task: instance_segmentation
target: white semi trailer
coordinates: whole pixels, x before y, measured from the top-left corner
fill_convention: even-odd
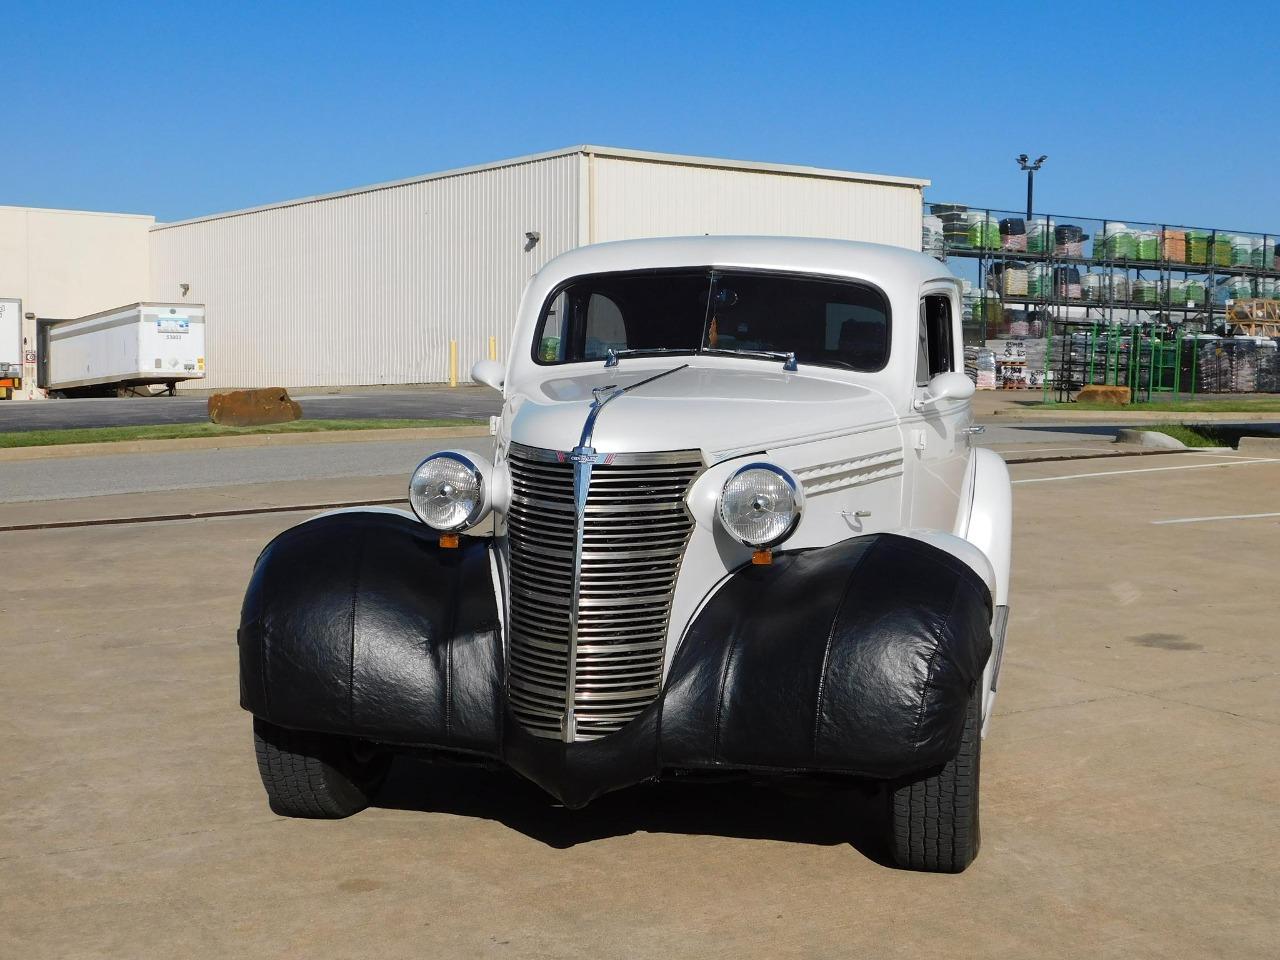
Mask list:
[[[53,322],[42,326],[39,345],[43,355],[40,362],[41,385],[52,394],[121,392],[160,384],[172,393],[177,383],[205,377],[204,305],[138,302],[78,319]]]

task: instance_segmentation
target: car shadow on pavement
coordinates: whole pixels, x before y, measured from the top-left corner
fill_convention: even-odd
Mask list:
[[[891,863],[885,843],[886,815],[883,794],[869,786],[798,779],[763,781],[735,780],[716,781],[696,780],[642,784],[602,796],[581,810],[567,809],[535,785],[509,772],[462,766],[439,765],[411,757],[396,757],[389,776],[373,803],[374,807],[443,813],[492,820],[556,849],[638,832],[721,836],[830,846],[848,843],[877,864],[887,866]]]

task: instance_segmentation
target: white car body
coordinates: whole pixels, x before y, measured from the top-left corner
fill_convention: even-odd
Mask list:
[[[613,242],[578,249],[554,259],[531,280],[523,296],[505,369],[490,361],[476,365],[474,379],[502,389],[504,402],[498,425],[492,496],[499,550],[504,551],[505,516],[510,504],[510,483],[505,466],[511,443],[567,453],[577,447],[597,389],[631,384],[688,365],[607,405],[594,425],[594,449],[615,454],[698,449],[705,468],[687,492],[686,503],[695,523],[679,569],[667,634],[666,666],[692,618],[732,572],[751,562],[753,550],[728,536],[716,519],[717,500],[728,475],[749,460],[764,460],[787,469],[803,486],[804,510],[786,549],[821,547],[863,534],[896,533],[927,541],[968,563],[988,585],[994,606],[993,645],[983,684],[984,724],[988,720],[1002,645],[1010,575],[1011,498],[1007,468],[997,453],[973,446],[972,388],[956,387],[963,370],[960,283],[940,262],[920,253],[880,245],[823,239],[752,237],[694,237]],[[791,373],[777,360],[716,355],[623,357],[612,367],[597,360],[546,365],[535,362],[532,346],[542,311],[552,294],[576,276],[679,267],[740,269],[861,281],[881,290],[890,306],[891,346],[884,369],[869,373],[800,363]],[[925,296],[943,296],[951,303],[950,370],[945,381],[921,382],[917,351]],[[955,396],[935,398],[940,382]]]

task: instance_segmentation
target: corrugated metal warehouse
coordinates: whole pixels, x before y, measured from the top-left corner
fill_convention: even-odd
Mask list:
[[[450,378],[450,340],[457,340],[459,374],[487,355],[492,336],[502,357],[524,283],[550,258],[582,244],[630,238],[711,233],[820,236],[872,241],[920,249],[924,180],[812,168],[668,155],[590,146],[574,148],[153,227],[150,233],[150,289],[147,300],[203,302],[207,309],[207,374],[202,389],[263,386],[309,387],[442,382]]]

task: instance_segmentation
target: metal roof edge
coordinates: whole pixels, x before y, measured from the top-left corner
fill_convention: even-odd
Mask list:
[[[922,190],[931,184],[930,180],[803,166],[654,152],[589,144],[580,144],[554,150],[450,169],[406,178],[223,212],[203,215],[172,222],[155,223],[150,229],[155,231],[335,199],[442,179],[574,155],[588,155],[668,164],[782,174],[787,175],[914,187]]]
[[[766,172],[825,179],[834,179],[925,188],[931,185],[931,181],[926,179],[789,164],[731,159],[645,151],[635,149],[586,144],[575,149],[591,155],[679,165],[739,170],[751,172]]]
[[[147,220],[154,222],[154,215],[120,212],[75,209],[71,208],[53,208],[0,204],[0,211],[12,211],[46,213],[86,216],[95,216]]]
[[[215,220],[235,217],[306,204],[331,200],[426,182],[579,154],[586,151],[581,145],[550,151],[455,168],[391,181],[387,181],[328,193],[313,195],[224,212],[203,215],[182,220],[155,224],[151,229],[155,231]]]

